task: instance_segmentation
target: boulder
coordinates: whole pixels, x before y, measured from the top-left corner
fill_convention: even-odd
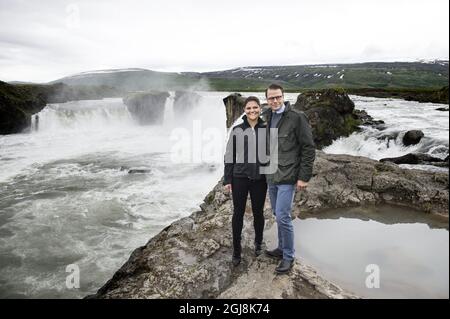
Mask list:
[[[386,128],[385,123],[383,120],[376,120],[371,117],[365,110],[360,110],[354,109],[353,114],[361,121],[361,125],[366,126],[370,126],[375,128],[379,130],[383,130]]]
[[[444,160],[432,156],[427,154],[417,153],[408,153],[408,154],[398,157],[390,158],[386,158],[380,159],[380,162],[391,162],[397,164],[411,164],[418,165],[416,164],[428,165],[443,166],[447,165],[448,167],[448,158]],[[441,163],[442,164],[437,164],[437,163]]]
[[[168,92],[163,92],[154,91],[150,92],[134,93],[123,98],[123,102],[127,107],[133,118],[137,122],[142,125],[158,124],[162,124],[164,120],[165,107],[166,99],[170,96]]]
[[[359,126],[363,123],[357,116],[362,113],[354,113],[354,103],[343,90],[331,89],[321,91],[310,91],[299,95],[293,108],[305,113],[309,119],[311,126],[316,147],[320,149],[333,143],[333,141],[342,136],[348,136],[352,133],[359,130]]]
[[[403,137],[402,141],[405,146],[409,146],[418,144],[423,137],[424,137],[424,133],[422,131],[418,130],[409,130],[411,131],[407,131]]]
[[[338,112],[344,115],[352,113],[355,107],[354,103],[343,89],[328,89],[326,90],[309,91],[299,95],[295,104],[296,109],[304,111],[319,107],[332,107]]]
[[[30,127],[31,123],[31,116],[36,113],[40,112],[47,104],[47,99],[45,95],[39,92],[33,91],[24,86],[13,85],[0,81],[0,134],[9,134],[22,132],[26,128]]]
[[[135,169],[130,169],[128,170],[128,174],[146,174],[151,172],[151,170],[149,169],[141,168],[137,168]]]
[[[224,98],[223,101],[225,105],[226,113],[226,126],[227,128],[231,127],[236,120],[242,115],[244,111],[243,112],[244,103],[246,98],[241,95],[242,94],[237,93],[233,93]]]

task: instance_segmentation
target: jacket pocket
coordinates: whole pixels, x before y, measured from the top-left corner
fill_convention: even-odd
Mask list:
[[[283,152],[288,152],[292,151],[295,147],[295,141],[292,135],[293,134],[282,134],[278,136],[278,145],[279,149]]]

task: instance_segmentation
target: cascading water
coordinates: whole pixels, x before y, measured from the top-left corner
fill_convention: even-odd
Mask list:
[[[171,149],[180,141],[171,134],[176,130],[182,130],[185,138],[194,135],[194,122],[202,124],[202,130],[225,132],[225,113],[221,99],[222,94],[204,93],[201,102],[186,114],[173,114],[173,92],[166,102],[164,121],[161,125],[141,126],[135,123],[121,99],[107,99],[96,101],[80,101],[49,105],[38,114],[38,128],[27,134],[19,134],[0,137],[0,283],[0,297],[81,297],[94,292],[124,263],[135,248],[143,245],[154,235],[170,223],[195,211],[205,196],[220,178],[222,171],[222,161],[175,163],[171,157]],[[67,289],[66,284],[66,267],[73,264],[80,268],[80,289]],[[129,174],[134,169],[137,174]]]
[[[384,158],[401,156],[410,153],[424,153],[443,160],[449,153],[449,113],[435,110],[443,105],[428,103],[422,103],[393,99],[383,99],[366,97],[352,96],[356,109],[364,110],[375,119],[385,121],[385,129],[381,130],[370,127],[363,127],[363,131],[339,139],[323,150],[328,153],[339,154],[348,154],[358,156],[363,156],[378,160]],[[409,130],[420,130],[424,131],[424,136],[418,144],[405,147],[402,142],[404,134]],[[400,165],[403,167],[442,171],[448,171],[448,168],[440,168],[428,165]]]

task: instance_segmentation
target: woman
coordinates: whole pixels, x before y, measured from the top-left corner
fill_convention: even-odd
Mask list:
[[[267,184],[264,176],[260,172],[260,168],[261,164],[258,158],[258,134],[263,133],[265,129],[264,121],[260,118],[261,108],[259,99],[251,95],[245,100],[244,109],[243,123],[234,127],[229,139],[225,156],[224,185],[226,191],[232,192],[234,211],[232,219],[233,251],[232,263],[236,267],[241,261],[241,234],[243,226],[243,221],[248,194],[250,193],[251,203],[254,218],[255,240],[255,256],[261,255],[262,249],[262,245],[264,225],[265,222],[263,212],[267,189]]]

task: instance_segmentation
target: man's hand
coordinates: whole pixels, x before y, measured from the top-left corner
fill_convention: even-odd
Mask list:
[[[232,184],[228,184],[224,186],[224,188],[225,192],[230,193],[232,190]]]
[[[309,183],[299,180],[297,182],[297,191],[305,190],[307,188],[308,184]]]

